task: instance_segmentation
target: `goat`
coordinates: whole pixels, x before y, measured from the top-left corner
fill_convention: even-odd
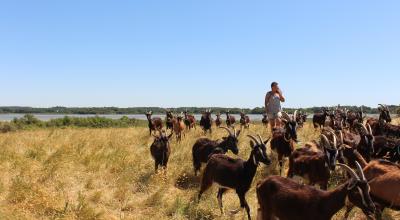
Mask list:
[[[305,114],[301,112],[299,113],[298,113],[296,117],[296,121],[299,127],[303,127],[303,126],[307,119],[307,114]]]
[[[370,188],[370,194],[377,207],[376,218],[381,220],[381,214],[385,208],[390,208],[396,210],[400,210],[400,199],[399,195],[400,189],[400,166],[391,162],[383,160],[374,160],[368,164],[364,164],[363,172],[364,172],[366,180],[368,181]],[[348,206],[345,214],[345,218],[347,218],[350,212],[353,207],[353,205]],[[364,201],[356,200],[351,202],[357,206]],[[363,210],[366,215],[370,214],[364,210]]]
[[[182,136],[183,132],[185,129],[185,125],[183,121],[183,117],[182,114],[177,116],[172,120],[173,122],[173,129],[176,136],[177,142],[180,142],[182,140]]]
[[[222,120],[220,116],[222,115],[219,113],[218,114],[217,112],[216,117],[215,123],[217,127],[220,127],[222,123]]]
[[[374,146],[374,152],[373,157],[376,158],[382,158],[387,159],[393,162],[396,162],[397,152],[400,147],[400,139],[395,139],[390,137],[382,136],[374,136],[374,143],[373,148]]]
[[[221,129],[225,129],[228,133],[228,137],[223,137],[223,141],[217,141],[211,140],[207,138],[201,138],[196,141],[192,148],[192,154],[194,171],[196,176],[201,167],[201,163],[206,163],[209,159],[212,154],[221,153],[225,153],[229,150],[233,152],[233,153],[237,155],[239,151],[238,146],[238,137],[240,133],[240,130],[236,132],[236,130],[231,131],[228,127],[220,127]]]
[[[192,128],[196,128],[196,120],[194,116],[190,114],[189,115],[187,110],[185,110],[184,113],[184,122],[186,126],[186,128],[190,130]]]
[[[226,111],[226,123],[227,127],[234,127],[236,120],[234,116],[230,115],[230,111],[228,111],[230,110]]]
[[[287,176],[288,178],[292,178],[295,174],[309,180],[309,185],[313,185],[318,184],[322,189],[327,190],[328,184],[330,177],[330,171],[335,170],[336,163],[336,159],[338,154],[337,143],[335,134],[333,134],[333,145],[331,145],[327,137],[322,134],[321,139],[322,151],[320,150],[316,151],[306,147],[299,148],[294,151],[289,158],[289,168]]]
[[[266,152],[266,145],[269,140],[263,141],[260,135],[258,135],[258,139],[251,135],[247,135],[252,139],[250,142],[250,146],[252,150],[247,161],[240,159],[234,159],[222,154],[213,155],[207,163],[205,170],[204,168],[200,191],[198,195],[198,200],[200,200],[202,194],[212,186],[213,182],[216,182],[220,187],[218,191],[217,198],[222,215],[223,213],[222,197],[228,188],[235,190],[239,198],[241,209],[245,208],[249,220],[251,219],[249,206],[245,198],[246,193],[250,189],[252,181],[256,173],[260,161],[268,166],[271,162]]]
[[[346,165],[342,164],[337,164],[349,174],[350,178],[344,183],[332,190],[328,191],[319,190],[311,186],[299,184],[292,180],[278,176],[271,176],[261,181],[257,185],[256,190],[259,206],[258,219],[267,220],[278,218],[281,220],[308,220],[313,219],[324,220],[328,220],[344,206],[347,198],[351,201],[359,201],[359,196],[364,203],[355,203],[366,213],[372,215],[375,211],[375,206],[369,194],[369,185],[359,164],[357,166],[358,174]]]
[[[269,121],[266,113],[264,113],[263,116],[262,120],[262,124],[266,127],[268,126]]]
[[[289,157],[293,151],[294,149],[295,142],[297,142],[297,134],[296,127],[297,129],[297,124],[296,119],[295,121],[297,111],[296,110],[292,118],[285,112],[281,113],[283,117],[282,120],[284,124],[284,128],[282,129],[278,129],[274,130],[272,134],[272,138],[270,143],[271,145],[271,149],[277,152],[280,170],[280,175],[282,174],[283,162],[284,164],[283,158],[285,157]]]
[[[390,124],[392,120],[390,114],[389,109],[386,105],[378,104],[381,106],[377,109],[380,111],[379,119],[377,119],[371,118],[367,119],[367,123],[371,126],[374,135],[385,135],[389,136],[400,137],[400,126],[398,126]]]
[[[249,115],[248,117],[245,113],[241,112],[240,115],[240,120],[241,130],[242,128],[249,129],[250,124],[250,120]]]
[[[346,113],[347,117],[346,118],[348,124],[350,128],[350,130],[354,130],[356,123],[363,123],[363,119],[364,119],[363,115],[363,111],[362,106],[359,111],[347,111]]]
[[[165,121],[166,125],[166,129],[168,130],[168,129],[172,130],[173,128],[173,121],[172,121],[174,117],[172,111],[168,109],[167,111],[166,109],[166,119],[165,117],[166,123]]]
[[[371,157],[374,153],[374,141],[375,139],[373,135],[372,134],[372,130],[369,124],[366,126],[360,123],[357,123],[361,130],[359,136],[360,134],[360,141],[356,148],[360,153],[366,160],[368,163],[371,159]]]
[[[329,114],[329,111],[327,109],[323,109],[322,112],[323,113],[314,113],[313,118],[313,124],[315,129],[319,128],[317,127],[321,128],[325,127],[325,123],[326,119]]]
[[[161,132],[161,130],[159,136],[157,136],[153,134],[154,138],[155,138],[154,141],[150,147],[150,151],[152,156],[155,161],[155,168],[156,172],[158,168],[160,166],[166,168],[171,151],[169,143],[169,139],[170,139],[173,133],[171,131],[171,134],[167,136],[165,132]]]
[[[212,132],[212,124],[211,109],[207,109],[203,114],[200,121],[200,125],[202,128],[205,134],[208,130],[211,134]]]
[[[152,118],[152,111],[149,111],[145,114],[148,121],[148,125],[150,136],[152,133],[152,131],[161,130],[163,126],[162,123],[162,119],[158,117]]]

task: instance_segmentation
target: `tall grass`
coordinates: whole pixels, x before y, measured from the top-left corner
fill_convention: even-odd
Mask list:
[[[242,212],[234,216],[221,216],[217,204],[215,186],[207,192],[198,204],[195,199],[199,188],[199,177],[194,177],[191,159],[191,148],[196,139],[204,135],[200,129],[186,133],[181,143],[171,142],[172,152],[167,170],[154,173],[154,163],[150,155],[149,147],[153,139],[145,127],[125,128],[68,128],[53,128],[26,130],[0,134],[0,219],[166,219],[241,219],[245,216]],[[268,175],[277,174],[276,163],[268,167],[260,165],[252,187],[246,196],[251,208],[252,217],[256,215],[257,204],[255,192],[255,183]],[[247,160],[250,151],[249,140],[245,135],[249,133],[259,133],[265,138],[269,138],[269,130],[258,124],[252,126],[241,134],[239,140],[240,152],[238,156]],[[318,137],[318,133],[308,124],[298,131],[300,140],[305,142]],[[239,208],[239,202],[234,191],[224,195],[225,210],[229,210]],[[215,128],[211,138],[220,138],[226,135],[226,131]],[[385,219],[394,219],[400,217],[398,212],[388,211]],[[357,209],[352,215],[355,220],[362,216]],[[341,219],[344,212],[340,212],[335,218]]]

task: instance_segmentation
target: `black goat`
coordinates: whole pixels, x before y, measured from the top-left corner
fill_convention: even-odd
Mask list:
[[[250,120],[249,115],[248,117],[245,113],[241,112],[240,115],[240,121],[241,129],[246,128],[244,129],[249,129],[250,124]]]
[[[263,114],[262,122],[265,127],[267,127],[269,122],[268,118],[266,113]]]
[[[252,139],[250,142],[250,146],[252,149],[251,153],[247,161],[240,159],[234,159],[222,154],[213,155],[208,162],[204,170],[198,199],[200,200],[202,194],[211,187],[215,181],[220,187],[218,191],[217,197],[221,213],[223,213],[222,198],[223,195],[227,189],[234,189],[239,197],[241,209],[245,208],[249,219],[251,219],[249,206],[245,198],[246,193],[250,189],[252,181],[256,173],[260,161],[268,166],[271,162],[266,152],[266,145],[268,141],[263,141],[260,135],[258,135],[258,139],[253,136],[247,135]]]
[[[322,112],[323,113],[314,113],[313,118],[313,124],[315,129],[319,128],[317,127],[321,128],[325,127],[325,123],[326,119],[329,114],[329,111],[327,109],[323,109]]]
[[[192,148],[192,152],[193,164],[195,174],[196,176],[201,167],[201,163],[206,163],[209,159],[211,155],[218,153],[225,153],[230,150],[237,155],[239,151],[237,144],[238,144],[238,137],[240,133],[240,130],[236,132],[236,130],[231,131],[228,127],[220,127],[221,129],[225,129],[228,133],[228,137],[223,137],[223,141],[217,141],[211,140],[207,138],[201,138],[196,141]]]
[[[222,120],[220,116],[222,115],[219,113],[217,113],[216,116],[216,120],[215,121],[216,127],[220,127],[222,123]]]
[[[201,126],[205,134],[208,130],[211,134],[212,130],[212,122],[211,111],[212,110],[208,109],[204,112],[203,112],[200,122],[200,126]]]
[[[155,161],[155,168],[156,172],[158,168],[160,166],[166,168],[171,151],[169,143],[169,139],[170,139],[173,133],[171,131],[171,134],[167,136],[165,132],[161,132],[160,130],[160,134],[158,136],[154,135],[154,141],[150,147],[150,151],[152,156]]]
[[[171,110],[166,110],[166,116],[165,120],[166,126],[167,131],[168,129],[172,130],[173,128],[173,118],[174,118],[173,114]]]
[[[234,127],[236,120],[234,116],[230,115],[230,111],[228,111],[230,110],[226,111],[226,123],[227,127]]]
[[[148,121],[148,125],[150,136],[152,133],[152,131],[161,130],[163,126],[162,121],[162,119],[158,117],[152,118],[152,111],[148,111],[150,112],[146,112],[146,114],[145,114]]]

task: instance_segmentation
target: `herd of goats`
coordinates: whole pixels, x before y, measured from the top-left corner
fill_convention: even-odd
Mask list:
[[[297,129],[301,127],[306,120],[307,116],[296,111],[291,115],[283,112],[281,128],[273,129],[271,139],[265,140],[259,135],[249,135],[251,152],[247,160],[237,159],[224,155],[228,150],[237,155],[239,151],[238,140],[241,130],[235,131],[235,117],[226,112],[226,126],[222,126],[220,114],[216,114],[215,122],[211,116],[211,110],[204,111],[199,124],[205,132],[211,132],[213,124],[227,131],[227,136],[219,140],[214,140],[204,137],[198,139],[193,146],[192,151],[193,166],[195,175],[200,171],[202,163],[207,164],[203,170],[200,190],[198,196],[199,201],[203,193],[215,183],[219,185],[217,197],[220,210],[223,214],[222,195],[229,189],[234,189],[239,198],[241,208],[246,210],[250,220],[250,209],[244,195],[250,188],[259,163],[267,165],[271,164],[271,160],[266,152],[268,142],[272,151],[276,152],[278,156],[280,175],[270,176],[259,182],[256,187],[257,198],[259,204],[258,219],[268,220],[277,218],[281,220],[303,219],[305,220],[316,219],[320,220],[329,219],[342,208],[346,207],[345,219],[355,205],[359,207],[368,219],[380,219],[385,208],[400,210],[400,126],[391,124],[391,117],[388,107],[380,104],[379,108],[380,114],[378,119],[365,117],[361,109],[357,111],[349,111],[345,109],[337,108],[333,110],[324,109],[321,113],[314,113],[312,121],[315,128],[321,131],[320,139],[304,143],[302,147],[294,148],[297,142]],[[165,123],[167,129],[171,129],[171,134],[167,135],[166,131],[162,129],[164,124],[161,118],[151,118],[151,111],[146,114],[149,124],[150,133],[155,138],[150,148],[151,154],[155,161],[156,171],[159,166],[166,167],[171,150],[169,143],[172,134],[176,134],[177,141],[181,140],[183,130],[195,128],[196,122],[194,116],[185,112],[180,115],[173,115],[171,111],[167,111]],[[328,183],[337,165],[344,171],[339,174],[348,179],[346,182],[328,191]],[[250,121],[249,117],[241,113],[240,124],[241,128],[248,128]],[[282,177],[282,170],[285,158],[289,158],[289,167],[286,177]],[[302,177],[308,184],[302,184],[293,180],[294,175]],[[267,126],[268,120],[264,115],[263,124]],[[319,185],[320,189],[316,189],[315,185]]]

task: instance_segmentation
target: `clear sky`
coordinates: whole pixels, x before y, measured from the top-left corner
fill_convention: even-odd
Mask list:
[[[172,107],[189,106],[262,107],[265,93],[269,88],[271,81],[278,81],[287,99],[285,107],[302,107],[343,104],[375,106],[379,103],[400,104],[400,1],[353,0],[311,1],[272,1],[192,0],[172,1],[168,0],[116,1],[63,0],[35,1],[4,0],[0,2],[0,106],[13,105],[44,107],[57,106],[115,106],[119,107],[150,106]]]

